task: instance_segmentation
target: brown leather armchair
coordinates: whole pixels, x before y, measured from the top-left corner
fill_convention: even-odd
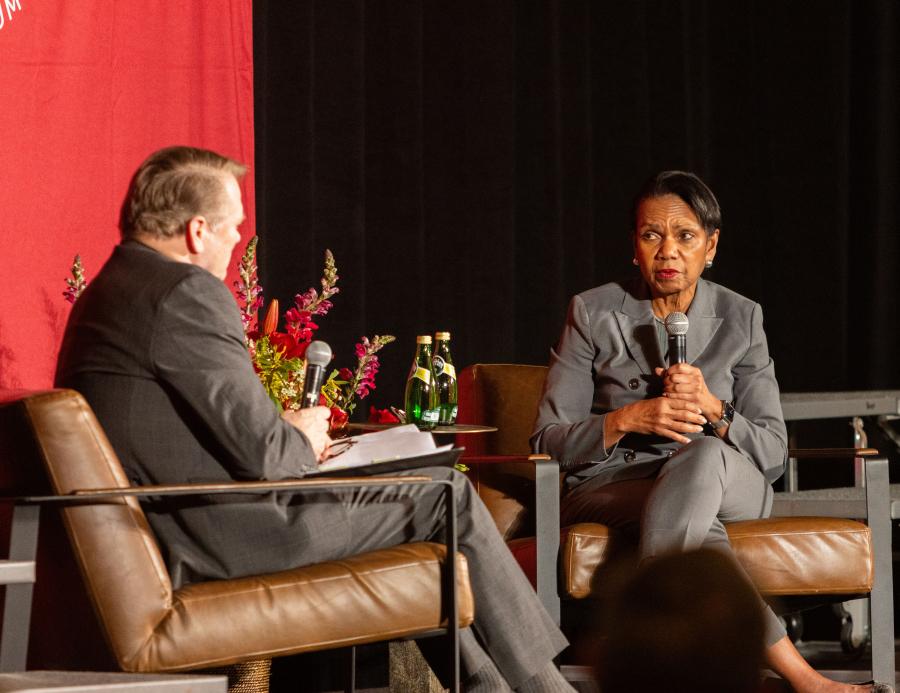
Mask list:
[[[208,668],[283,655],[447,632],[455,642],[454,625],[465,628],[472,622],[474,606],[463,555],[448,563],[445,545],[434,543],[407,544],[331,562],[245,578],[192,584],[174,590],[163,559],[136,496],[224,492],[298,492],[323,485],[437,483],[426,477],[327,479],[132,488],[93,413],[79,394],[68,389],[38,393],[5,393],[0,396],[0,479],[7,496],[17,496],[11,550],[19,559],[36,549],[38,504],[57,504],[82,581],[67,572],[65,555],[70,549],[42,535],[39,548],[35,622],[31,640],[31,662],[45,668],[96,668],[112,655],[112,665],[129,672],[174,672]],[[25,617],[24,631],[27,635],[31,585],[6,605],[6,617]],[[24,646],[7,637],[2,644],[7,662],[24,659]],[[87,593],[97,620],[77,605]],[[90,636],[98,624],[108,647]],[[6,628],[4,635],[22,633],[22,622]],[[447,544],[455,551],[455,530],[452,521]],[[52,530],[53,511],[41,529]],[[457,611],[456,625],[446,614]]]
[[[601,570],[615,542],[610,530],[601,524],[585,523],[559,528],[560,473],[558,464],[548,456],[530,454],[529,439],[548,368],[541,366],[505,364],[479,364],[463,369],[459,377],[459,422],[497,426],[498,432],[484,435],[460,435],[456,441],[467,449],[462,461],[471,467],[470,476],[514,553],[549,611],[560,618],[560,599],[581,599],[596,596],[603,590]],[[819,599],[838,600],[869,595],[872,613],[873,675],[876,680],[893,684],[894,658],[890,520],[887,460],[877,456],[877,451],[866,450],[868,524],[839,517],[789,517],[737,522],[726,527],[737,557],[764,597],[800,599],[800,604]],[[862,454],[858,449],[815,451],[819,457],[851,459]],[[791,451],[792,456],[809,456],[809,452]]]

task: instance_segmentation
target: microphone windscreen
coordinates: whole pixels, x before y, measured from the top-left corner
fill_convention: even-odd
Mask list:
[[[669,336],[680,335],[685,335],[688,331],[689,325],[689,321],[686,315],[681,312],[671,312],[665,318],[664,323],[666,331]]]
[[[308,365],[324,367],[328,365],[332,358],[332,351],[329,345],[322,341],[317,340],[310,343],[305,352],[305,357]]]

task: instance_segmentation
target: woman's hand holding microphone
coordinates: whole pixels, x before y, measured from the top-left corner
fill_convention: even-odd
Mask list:
[[[604,445],[608,449],[628,433],[633,433],[663,436],[684,444],[690,443],[690,439],[684,434],[701,432],[710,419],[719,420],[722,402],[710,392],[700,369],[686,363],[676,363],[667,369],[656,368],[655,373],[663,379],[663,397],[638,401],[608,413],[604,425]],[[721,437],[728,428],[725,427],[716,431]]]

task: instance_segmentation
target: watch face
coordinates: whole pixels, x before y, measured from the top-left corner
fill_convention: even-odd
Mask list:
[[[727,425],[729,425],[733,422],[734,409],[731,402],[723,400],[722,403],[722,414],[720,418],[717,422],[710,424],[711,428],[714,430],[720,429]]]
[[[731,402],[726,402],[724,408],[723,419],[730,423],[732,423],[735,412],[734,408]]]

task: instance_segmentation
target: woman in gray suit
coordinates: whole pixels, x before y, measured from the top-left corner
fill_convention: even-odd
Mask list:
[[[573,297],[563,332],[551,355],[550,368],[532,439],[535,451],[549,454],[574,471],[568,475],[562,506],[562,524],[595,520],[636,537],[641,561],[667,553],[705,547],[731,552],[723,523],[768,516],[772,502],[771,483],[782,474],[786,460],[786,434],[772,360],[769,356],[760,305],[700,276],[712,264],[720,237],[721,213],[714,194],[695,174],[666,170],[648,181],[639,192],[634,209],[634,260],[642,275],[631,282],[606,284]],[[767,661],[798,691],[858,691],[870,688],[829,681],[809,666],[792,644],[775,614],[765,605]],[[673,311],[687,314],[686,362],[668,366],[665,319]]]

